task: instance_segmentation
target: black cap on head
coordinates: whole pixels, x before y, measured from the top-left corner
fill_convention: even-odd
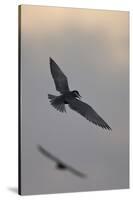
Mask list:
[[[80,99],[81,97],[78,91],[76,90],[75,90],[71,92],[75,95],[74,96]]]

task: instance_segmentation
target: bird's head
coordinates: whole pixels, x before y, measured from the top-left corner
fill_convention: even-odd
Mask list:
[[[75,91],[72,91],[72,93],[76,99],[77,98],[80,99],[81,97],[78,91],[77,90],[73,90]]]

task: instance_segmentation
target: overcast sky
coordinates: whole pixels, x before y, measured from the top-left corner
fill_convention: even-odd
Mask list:
[[[128,12],[81,9],[64,8],[37,6],[22,6],[21,40],[22,42],[21,48],[22,52],[21,58],[22,76],[22,104],[21,108],[22,120],[22,194],[30,194],[68,192],[128,188],[128,172],[129,118],[129,76],[129,42],[129,25]],[[48,93],[58,95],[50,72],[49,61],[49,57],[52,57],[68,78],[70,88],[78,90],[83,98],[82,100],[92,106],[98,113],[112,128],[111,132],[103,129],[92,124],[81,116],[66,106],[67,114],[56,111],[50,104],[47,97]],[[68,164],[89,175],[87,179],[82,179],[66,172],[56,170],[53,162],[42,156],[37,150],[36,145],[40,144],[46,149]]]

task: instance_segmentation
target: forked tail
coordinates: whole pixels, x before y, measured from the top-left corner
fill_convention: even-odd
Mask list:
[[[63,103],[62,100],[60,96],[56,96],[51,94],[48,94],[48,99],[49,99],[52,106],[56,109],[61,112],[66,112],[64,101]]]
[[[50,103],[52,103],[55,99],[57,96],[50,94],[48,94],[48,99],[50,99]]]

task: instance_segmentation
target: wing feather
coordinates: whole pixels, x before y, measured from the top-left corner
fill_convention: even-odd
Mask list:
[[[61,70],[59,67],[51,57],[50,60],[50,68],[52,76],[53,77],[56,88],[56,90],[60,92],[61,93],[65,93],[63,92],[69,91],[68,81],[66,76],[65,75]]]
[[[100,117],[92,107],[85,103],[75,98],[76,99],[74,99],[70,101],[69,102],[69,107],[73,110],[77,112],[87,119],[88,120],[96,125],[97,125],[105,129],[107,129],[111,130],[111,129],[107,123]]]

